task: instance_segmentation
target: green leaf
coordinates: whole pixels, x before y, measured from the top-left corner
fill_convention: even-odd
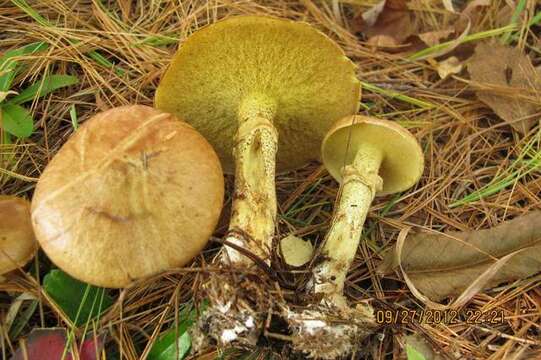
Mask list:
[[[179,337],[176,337],[177,333],[176,334],[174,329],[168,331],[155,342],[151,350],[147,359],[150,360],[181,360],[187,355],[191,347],[191,338],[188,332],[184,331],[183,333],[178,332]]]
[[[31,113],[26,109],[18,105],[9,104],[5,104],[1,106],[1,110],[2,114],[0,124],[5,131],[19,138],[25,138],[29,137],[32,133],[33,129],[33,119]]]
[[[35,42],[22,47],[8,51],[0,58],[0,91],[7,92],[10,88],[12,83],[20,68],[17,66],[18,62],[15,58],[19,57],[33,54],[39,51],[44,50],[48,47],[48,44],[44,42]]]
[[[14,97],[7,102],[10,104],[21,104],[30,100],[44,96],[60,88],[76,84],[78,83],[77,77],[68,75],[50,75],[44,77],[39,81],[25,89],[18,95]]]
[[[105,289],[96,287],[79,281],[69,276],[61,270],[56,269],[51,271],[44,277],[43,286],[47,293],[64,312],[73,323],[77,326],[85,324],[98,317],[110,307],[115,301],[105,293]]]
[[[410,360],[426,360],[424,356],[418,351],[413,347],[411,345],[407,344],[406,347],[407,359]]]
[[[187,307],[180,312],[179,316],[181,320],[176,329],[174,328],[168,330],[160,335],[152,347],[147,358],[149,360],[181,360],[187,355],[191,347],[191,338],[187,330],[194,324],[197,319],[198,311],[195,309],[191,309]],[[199,309],[199,313],[205,310],[209,302],[203,302]]]

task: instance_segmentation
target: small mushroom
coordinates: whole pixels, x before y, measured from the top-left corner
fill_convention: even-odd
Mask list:
[[[360,84],[355,75],[355,67],[336,43],[306,23],[256,16],[239,16],[224,20],[197,31],[184,42],[170,64],[157,89],[155,101],[157,107],[183,118],[203,134],[215,148],[227,173],[235,173],[235,186],[231,220],[227,240],[268,261],[276,217],[275,170],[282,171],[296,168],[311,160],[319,158],[319,144],[335,119],[355,113],[359,107]],[[223,260],[235,264],[252,265],[250,259],[231,247],[226,247]]]
[[[50,162],[39,179],[32,203],[32,220],[37,239],[45,252],[54,263],[75,278],[99,286],[119,288],[128,286],[134,281],[171,268],[185,265],[203,249],[215,227],[222,208],[224,187],[222,170],[217,156],[208,142],[190,126],[172,115],[146,106],[134,105],[115,108],[98,114],[87,120],[63,146]]]
[[[358,340],[369,332],[374,323],[371,309],[367,306],[349,308],[343,294],[345,279],[358,247],[363,226],[372,201],[376,195],[384,195],[404,191],[416,184],[422,175],[424,164],[423,152],[413,135],[396,123],[365,116],[351,116],[339,120],[326,135],[322,143],[322,155],[324,164],[330,173],[341,185],[337,204],[330,229],[327,234],[321,254],[323,260],[315,266],[311,284],[315,294],[319,294],[321,299],[318,309],[312,309],[300,314],[290,313],[290,322],[296,334],[295,343],[299,349],[325,359],[332,359],[349,353]],[[332,314],[334,318],[348,319],[349,323],[332,324],[330,320],[321,321],[315,324],[313,318],[324,318],[323,314]]]
[[[19,268],[23,266],[31,260],[37,251],[38,245],[35,238],[30,218],[30,204],[27,200],[13,196],[0,195],[0,276]]]

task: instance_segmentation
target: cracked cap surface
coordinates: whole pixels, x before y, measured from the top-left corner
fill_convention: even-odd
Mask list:
[[[23,266],[32,259],[38,247],[31,224],[30,217],[30,204],[27,200],[17,197],[0,195],[0,275],[16,269]]]
[[[319,159],[320,141],[336,119],[358,112],[361,86],[355,74],[355,66],[345,55],[339,46],[325,35],[306,23],[255,16],[239,16],[220,21],[196,32],[185,41],[172,60],[156,92],[155,102],[157,107],[174,114],[190,123],[205,136],[217,151],[225,172],[234,173],[233,145],[238,123],[237,115],[242,102],[251,96],[265,96],[274,103],[276,110],[273,122],[279,133],[277,161],[277,170],[282,171],[299,167],[308,161]]]
[[[77,279],[99,286],[110,287],[126,287],[133,281],[173,267],[185,265],[203,249],[215,227],[222,208],[224,187],[222,171],[216,154],[206,140],[190,126],[171,115],[146,106],[135,105],[115,108],[98,114],[86,121],[62,147],[45,169],[37,185],[32,203],[32,220],[38,241],[51,260],[62,269]]]
[[[407,130],[395,122],[366,116],[357,115],[343,118],[337,121],[325,137],[321,145],[323,162],[328,171],[340,183],[342,179],[341,168],[352,163],[359,147],[364,144],[368,144],[380,150],[383,156],[378,175],[383,179],[383,189],[376,195],[385,195],[407,190],[418,182],[423,172],[424,166],[424,157],[422,149],[414,136]]]

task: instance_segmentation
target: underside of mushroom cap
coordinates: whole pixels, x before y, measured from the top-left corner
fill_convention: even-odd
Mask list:
[[[424,159],[422,149],[413,135],[404,128],[392,121],[357,115],[343,118],[335,123],[322,142],[322,155],[324,164],[331,175],[338,181],[342,181],[341,168],[352,163],[359,148],[363,145],[368,145],[382,152],[382,160],[379,171],[379,175],[383,181],[383,189],[376,195],[385,195],[407,190],[415,184],[421,177],[424,166]]]
[[[195,32],[182,45],[169,66],[157,90],[155,101],[157,107],[175,114],[190,123],[208,139],[218,153],[225,171],[232,174],[234,167],[232,152],[235,134],[237,130],[239,109],[254,98],[266,97],[274,106],[276,110],[273,122],[279,133],[277,169],[281,171],[296,168],[313,159],[318,159],[321,140],[335,119],[355,113],[359,107],[360,84],[355,74],[355,66],[345,55],[339,46],[322,33],[305,23],[255,16],[240,16],[221,21]]]
[[[23,266],[33,257],[38,247],[38,244],[35,238],[30,218],[30,203],[22,198],[11,196],[0,195],[0,275]]]
[[[39,180],[32,203],[32,219],[37,238],[45,252],[54,263],[75,278],[95,285],[109,287],[125,287],[134,280],[149,276],[161,271],[186,264],[203,249],[214,229],[221,211],[223,196],[223,176],[217,155],[205,139],[190,126],[172,115],[144,106],[125,106],[103,112],[86,121],[81,127],[64,145],[48,165]]]

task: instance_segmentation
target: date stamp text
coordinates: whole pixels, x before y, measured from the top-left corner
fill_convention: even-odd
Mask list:
[[[408,324],[412,323],[435,324],[458,324],[462,323],[469,324],[503,324],[505,319],[503,310],[492,310],[484,312],[477,310],[466,310],[462,311],[452,310],[433,310],[429,309],[423,310],[410,310],[406,309],[398,310],[384,310],[378,309],[375,313],[376,322],[379,324]]]

